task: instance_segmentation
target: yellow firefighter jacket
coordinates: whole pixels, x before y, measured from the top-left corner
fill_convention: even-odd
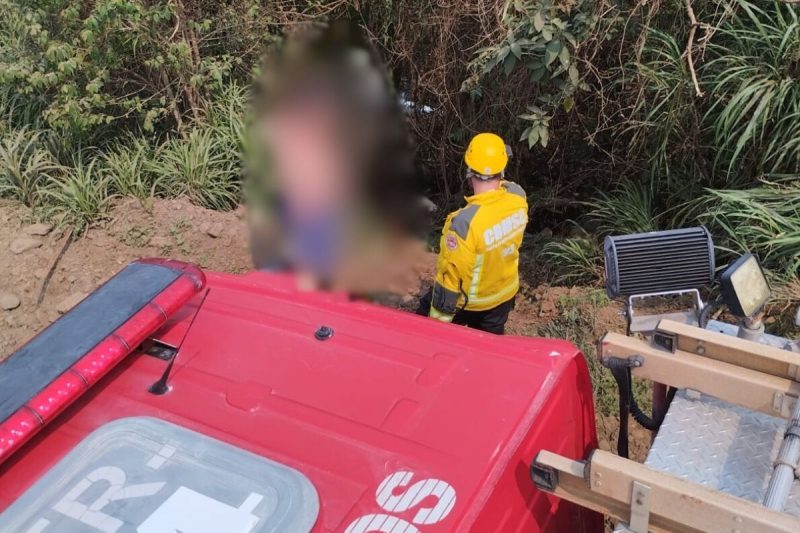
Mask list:
[[[519,286],[518,270],[519,250],[528,218],[528,209],[525,191],[514,182],[502,181],[500,188],[484,193],[466,197],[467,205],[447,217],[441,237],[436,276],[433,290],[430,316],[445,321],[451,321],[457,310],[479,311],[491,309],[509,300],[517,293]]]

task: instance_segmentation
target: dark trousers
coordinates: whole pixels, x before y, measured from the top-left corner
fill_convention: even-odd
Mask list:
[[[514,308],[515,302],[515,296],[510,299],[491,309],[482,311],[476,311],[460,310],[456,312],[452,323],[500,335],[504,335],[505,327],[510,311]],[[419,315],[428,316],[430,311],[432,295],[432,288],[421,298],[416,313]]]

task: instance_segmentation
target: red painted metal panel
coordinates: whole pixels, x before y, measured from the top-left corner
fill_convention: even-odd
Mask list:
[[[170,392],[160,397],[148,393],[148,387],[160,377],[167,363],[137,352],[123,361],[0,468],[0,511],[91,431],[112,420],[127,416],[155,416],[203,433],[293,467],[309,477],[320,495],[320,514],[314,531],[379,531],[405,524],[408,532],[478,531],[602,531],[602,519],[537,491],[527,474],[530,461],[542,447],[577,458],[596,446],[591,388],[583,356],[568,342],[546,339],[499,337],[360,302],[349,301],[344,295],[296,292],[290,277],[261,273],[238,276],[207,273],[209,293],[195,317],[199,298],[177,313],[157,336],[175,343],[186,335],[172,372]],[[313,334],[322,324],[335,330],[330,340],[317,341]]]

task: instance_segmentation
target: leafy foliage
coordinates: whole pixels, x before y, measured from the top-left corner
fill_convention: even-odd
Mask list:
[[[502,24],[507,33],[501,43],[482,48],[470,66],[474,73],[464,83],[461,90],[476,91],[481,81],[486,79],[497,68],[502,68],[507,79],[518,66],[524,66],[530,82],[541,89],[536,101],[527,106],[527,111],[518,117],[529,123],[522,133],[520,141],[526,141],[529,149],[538,144],[545,148],[549,144],[551,113],[560,106],[569,113],[575,105],[575,93],[579,90],[588,90],[588,85],[582,81],[575,52],[582,40],[586,39],[596,23],[596,17],[592,14],[594,2],[582,0],[568,3],[556,2],[549,0],[517,0],[506,2],[502,12]]]
[[[214,45],[219,36],[214,22],[217,9],[211,6],[187,5],[180,1],[101,0],[87,4],[74,0],[1,0],[0,5],[4,15],[0,22],[0,86],[13,97],[22,96],[37,108],[49,127],[68,130],[83,135],[97,134],[111,127],[134,123],[146,131],[153,131],[157,124],[167,119],[174,121],[173,126],[184,128],[184,114],[196,120],[204,111],[209,89],[221,85],[242,62],[236,50],[221,51]]]

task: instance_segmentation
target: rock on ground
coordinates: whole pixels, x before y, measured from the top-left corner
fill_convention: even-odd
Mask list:
[[[10,246],[10,250],[15,254],[20,254],[30,250],[38,248],[42,246],[42,242],[38,239],[30,238],[18,238],[13,241]]]
[[[52,229],[52,225],[41,223],[38,223],[27,226],[24,230],[24,232],[29,235],[36,236],[45,236],[49,234]]]
[[[11,310],[15,309],[20,306],[20,299],[15,295],[11,293],[0,293],[0,308],[7,310]]]
[[[213,224],[207,228],[206,232],[210,237],[214,238],[218,238],[223,232],[224,228],[222,224]]]
[[[88,294],[81,292],[77,293],[73,293],[59,303],[56,308],[57,312],[61,314],[65,313],[84,299]]]

